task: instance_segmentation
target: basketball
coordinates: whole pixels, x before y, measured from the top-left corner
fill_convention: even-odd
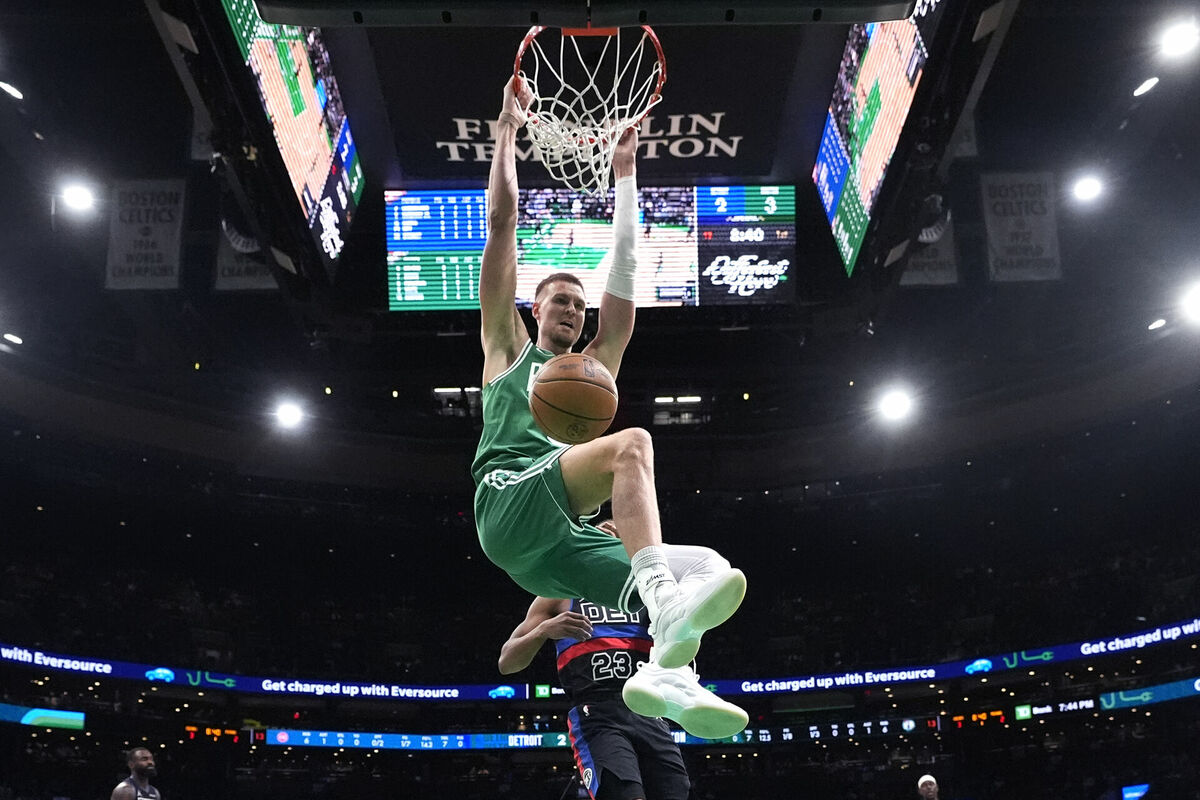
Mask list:
[[[614,379],[605,366],[595,358],[581,353],[565,353],[552,358],[544,364],[538,372],[530,393],[530,407],[534,418],[541,430],[552,439],[569,444],[577,444],[591,441],[604,433],[609,427],[616,412],[618,397]]]

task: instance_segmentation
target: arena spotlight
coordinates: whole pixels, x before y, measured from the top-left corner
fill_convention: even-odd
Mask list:
[[[1086,175],[1076,180],[1072,189],[1073,194],[1076,199],[1085,202],[1089,202],[1094,200],[1099,197],[1103,190],[1103,185],[1100,179],[1093,175]]]
[[[282,428],[289,429],[293,429],[299,426],[304,417],[303,411],[299,405],[293,402],[287,401],[280,403],[277,407],[275,413],[278,423]]]
[[[78,183],[73,183],[65,186],[61,195],[64,205],[68,208],[75,211],[88,211],[95,207],[95,197],[93,192],[88,186]]]
[[[1167,323],[1165,319],[1159,318],[1154,321],[1148,325],[1148,330],[1153,331],[1158,330],[1166,326]]]
[[[18,101],[23,99],[23,93],[9,82],[0,81],[0,89]]]
[[[1175,23],[1165,29],[1160,39],[1160,48],[1163,55],[1172,58],[1184,56],[1195,50],[1200,41],[1200,29],[1194,19]]]
[[[13,344],[19,345],[23,344],[23,339],[17,335],[12,333],[3,333],[3,338],[7,341]]]
[[[878,409],[882,416],[888,420],[897,421],[904,419],[911,413],[913,404],[911,396],[905,391],[901,389],[893,389],[884,393],[880,399]]]
[[[1142,82],[1133,92],[1133,97],[1140,97],[1153,89],[1159,82],[1159,77],[1151,77]]]
[[[1196,284],[1186,291],[1181,299],[1181,308],[1186,318],[1194,324],[1200,324],[1200,284]]]

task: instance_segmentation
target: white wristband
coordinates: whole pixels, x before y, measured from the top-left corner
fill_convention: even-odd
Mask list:
[[[617,180],[615,184],[614,225],[614,242],[610,267],[606,287],[608,293],[626,300],[633,301],[635,294],[635,272],[638,260],[637,253],[638,199],[636,182],[634,176],[627,176]]]
[[[518,130],[525,125],[526,120],[515,113],[511,111],[506,110],[501,112],[498,118],[498,123],[508,123]]]

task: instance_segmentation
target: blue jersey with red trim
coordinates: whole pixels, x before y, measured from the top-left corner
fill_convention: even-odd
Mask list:
[[[644,609],[639,612],[625,612],[576,599],[571,602],[571,610],[581,614],[592,624],[592,637],[583,640],[566,638],[556,640],[557,666],[561,685],[569,697],[575,702],[619,696],[625,681],[636,672],[638,662],[648,660],[652,641],[648,628],[648,616]]]

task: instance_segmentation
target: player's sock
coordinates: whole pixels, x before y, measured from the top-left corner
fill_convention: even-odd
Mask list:
[[[631,560],[631,567],[639,593],[648,610],[652,620],[657,616],[662,604],[674,596],[677,591],[677,584],[670,571],[664,549],[657,546],[647,546],[635,553]]]

